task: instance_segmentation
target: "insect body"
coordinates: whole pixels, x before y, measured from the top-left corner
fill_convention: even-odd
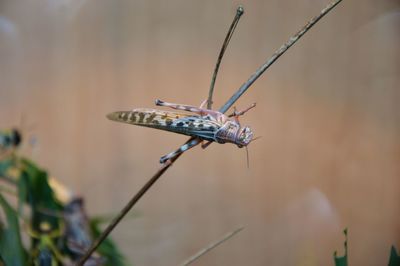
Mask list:
[[[198,138],[205,141],[221,143],[231,143],[235,144],[239,147],[247,146],[252,141],[253,135],[252,130],[246,126],[242,127],[237,118],[256,105],[254,104],[242,112],[236,112],[229,117],[220,112],[203,108],[204,102],[199,108],[193,106],[169,103],[157,100],[155,105],[171,107],[171,108],[191,112],[196,114],[187,114],[151,109],[135,109],[131,111],[119,111],[108,114],[107,117],[111,120],[131,124],[165,130]],[[162,163],[174,156],[192,147],[190,143],[184,145],[177,151],[161,158]],[[234,118],[230,118],[232,115]]]
[[[30,252],[31,259],[33,265],[38,266],[52,266],[63,265],[64,257],[60,252],[54,240],[62,236],[62,229],[58,229],[52,230],[51,225],[46,222],[41,222],[39,226],[40,228],[40,232],[33,231],[32,229],[28,228],[28,234],[37,242]]]

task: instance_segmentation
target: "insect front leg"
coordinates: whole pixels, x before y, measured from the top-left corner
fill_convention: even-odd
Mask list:
[[[227,117],[234,117],[235,121],[239,123],[239,119],[238,118],[243,115],[248,111],[256,106],[256,103],[253,103],[252,105],[241,111],[237,111],[235,107],[234,108],[234,112]]]
[[[203,149],[206,149],[209,145],[213,143],[213,141],[207,141],[209,142],[202,143],[201,146]]]
[[[160,158],[160,163],[163,164],[167,162],[167,161],[184,152],[194,147],[203,141],[200,140],[202,139],[196,138],[184,144],[176,150]]]

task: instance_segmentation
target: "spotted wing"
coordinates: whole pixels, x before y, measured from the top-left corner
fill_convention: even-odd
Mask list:
[[[209,141],[216,141],[215,134],[221,126],[221,124],[210,118],[196,115],[192,115],[151,109],[135,109],[131,111],[119,111],[108,114],[107,117],[111,120],[136,125],[154,128],[173,132],[190,136],[196,136]]]

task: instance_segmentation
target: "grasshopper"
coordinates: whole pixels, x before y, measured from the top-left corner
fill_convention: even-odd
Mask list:
[[[203,148],[207,147],[210,143],[215,142],[222,144],[227,143],[231,143],[236,144],[239,148],[246,147],[253,139],[253,133],[249,126],[241,126],[238,118],[256,105],[254,104],[244,110],[239,112],[235,110],[234,113],[228,116],[218,111],[207,109],[205,108],[206,100],[198,107],[188,105],[169,103],[157,99],[154,103],[158,106],[162,106],[169,107],[173,109],[187,111],[195,114],[187,114],[175,112],[141,108],[130,111],[119,111],[113,112],[107,115],[110,120],[168,131],[189,136],[195,137],[194,141],[186,143],[176,150],[160,158],[160,163],[164,163],[179,154],[182,153],[198,144],[200,142],[205,141],[209,142],[201,144]]]
[[[255,104],[240,112],[235,111],[232,115],[226,116],[223,112],[211,110],[214,87],[217,75],[221,61],[234,31],[240,18],[244,12],[243,6],[238,6],[236,15],[230,27],[220,51],[211,82],[208,99],[198,107],[187,105],[170,103],[156,100],[155,104],[158,106],[164,106],[179,110],[187,111],[195,114],[186,114],[149,109],[135,109],[131,111],[119,111],[108,114],[107,116],[110,120],[169,131],[180,134],[191,136],[191,139],[176,150],[160,158],[160,163],[172,162],[173,158],[193,147],[201,143],[204,149],[213,142],[221,143],[231,143],[236,144],[239,148],[246,147],[253,139],[253,131],[247,126],[241,126],[238,118],[250,109],[256,106]],[[202,142],[207,140],[207,144]]]

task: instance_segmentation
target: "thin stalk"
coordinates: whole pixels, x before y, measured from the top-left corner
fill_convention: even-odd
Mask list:
[[[83,257],[79,261],[76,265],[83,266],[86,260],[89,259],[92,254],[97,248],[107,237],[111,232],[118,224],[130,210],[138,201],[150,188],[168,169],[173,163],[175,161],[179,158],[181,154],[179,154],[168,162],[162,165],[162,166],[145,184],[134,196],[110,223],[107,227],[101,234],[93,243],[91,247],[86,251]]]
[[[202,256],[204,255],[221,244],[229,239],[244,229],[244,227],[241,227],[227,234],[220,239],[213,243],[212,243],[203,249],[198,252],[194,255],[181,264],[182,266],[186,266],[191,264]]]
[[[334,8],[334,7],[343,0],[336,0],[330,4],[320,12],[320,14],[312,19],[297,33],[293,36],[273,54],[274,55],[254,73],[238,90],[219,110],[220,112],[225,113],[243,94],[254,82],[257,78],[263,74],[266,69],[270,66],[284,53],[302,36],[325,15]],[[169,168],[182,154],[179,154],[161,167],[151,178],[133,197],[117,216],[102,233],[99,237],[86,252],[77,265],[79,266],[83,266],[84,263],[117,225],[128,212],[149,189]],[[187,143],[195,139],[193,136],[185,143]]]
[[[220,51],[214,71],[211,82],[207,102],[207,109],[211,109],[213,101],[212,100],[216,79],[219,69],[220,64],[222,60],[224,54],[230,41],[234,31],[240,19],[244,12],[243,6],[239,6],[237,9],[236,14],[226,36]]]
[[[313,18],[294,35],[284,44],[260,67],[256,71],[236,92],[219,110],[220,112],[224,113],[239,99],[258,78],[281,56],[294,44],[311,28],[323,17],[337,5],[343,0],[337,0],[332,2],[321,11],[319,15],[318,15]]]

